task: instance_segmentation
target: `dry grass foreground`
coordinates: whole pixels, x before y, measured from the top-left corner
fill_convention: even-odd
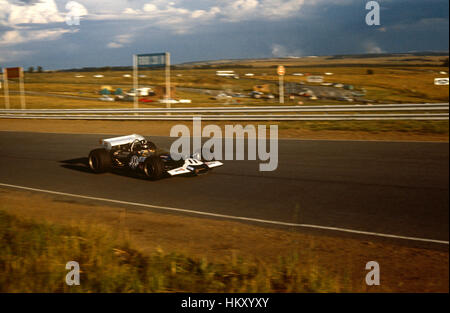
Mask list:
[[[250,262],[260,262],[269,266],[279,262],[280,257],[298,256],[300,270],[308,271],[317,271],[322,275],[328,276],[336,282],[331,288],[323,291],[376,292],[449,292],[449,260],[448,251],[440,251],[407,247],[399,245],[346,238],[305,234],[299,232],[280,230],[228,221],[174,215],[143,210],[126,209],[120,206],[112,207],[69,198],[0,188],[0,210],[16,216],[59,225],[74,226],[84,225],[91,228],[109,231],[127,239],[133,246],[146,255],[160,252],[169,253],[174,252],[218,263],[228,264],[238,257]],[[373,260],[379,262],[381,271],[381,286],[365,286],[366,263]]]
[[[269,124],[279,126],[278,134],[279,138],[287,138],[321,140],[371,140],[394,141],[449,141],[448,121],[388,121],[360,122],[349,122],[281,122]],[[33,132],[87,134],[127,134],[136,133],[148,136],[169,136],[171,128],[178,124],[183,124],[189,127],[192,134],[192,122],[174,121],[92,121],[70,120],[42,120],[0,119],[0,131]],[[240,124],[236,122],[214,122],[214,124],[220,126],[224,135],[224,126],[228,124]],[[213,123],[202,122],[202,127]],[[240,122],[244,126],[248,124],[245,122]],[[268,124],[270,123],[258,122],[258,124]]]

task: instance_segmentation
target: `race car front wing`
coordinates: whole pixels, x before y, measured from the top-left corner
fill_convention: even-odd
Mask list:
[[[219,161],[203,161],[205,162],[195,159],[191,158],[187,158],[189,159],[186,159],[184,165],[180,167],[167,171],[171,176],[179,175],[184,174],[191,174],[198,175],[209,171],[209,169],[221,166],[223,165],[223,163]]]

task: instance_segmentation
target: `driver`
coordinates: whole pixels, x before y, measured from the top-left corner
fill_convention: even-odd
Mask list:
[[[152,153],[154,153],[156,150],[156,148],[154,144],[150,142],[149,142],[146,140],[142,140],[141,142],[141,146],[143,150],[147,150]]]
[[[156,147],[155,146],[152,142],[148,142],[148,141],[144,139],[144,140],[134,142],[132,146],[132,150],[135,151],[143,151],[141,150],[147,151],[151,153],[153,153],[156,151]]]

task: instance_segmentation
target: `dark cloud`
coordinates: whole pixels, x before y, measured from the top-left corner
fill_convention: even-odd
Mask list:
[[[321,0],[316,4],[305,4],[297,15],[284,19],[273,20],[255,17],[237,22],[227,22],[217,18],[200,26],[192,25],[187,33],[175,33],[162,25],[158,25],[152,20],[82,21],[77,32],[66,34],[57,40],[43,43],[38,41],[22,45],[17,48],[33,51],[33,59],[23,59],[24,66],[42,65],[48,68],[64,68],[90,66],[121,65],[130,65],[132,53],[148,52],[171,51],[174,63],[208,59],[237,58],[255,58],[270,57],[274,54],[293,55],[324,55],[375,52],[400,52],[433,50],[448,51],[449,26],[448,22],[449,0],[380,0],[381,10],[381,26],[366,26],[365,21],[365,1],[357,0],[341,2]],[[112,48],[108,48],[108,44],[115,41],[118,35],[130,35],[134,38]],[[209,0],[190,5],[190,9],[201,9]]]
[[[15,0],[11,2],[15,4],[18,5],[30,5],[40,2],[40,0]]]

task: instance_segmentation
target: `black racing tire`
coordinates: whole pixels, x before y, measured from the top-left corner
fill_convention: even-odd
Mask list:
[[[156,180],[160,179],[164,176],[165,172],[164,162],[163,161],[159,156],[150,156],[145,160],[144,165],[143,171],[145,176],[149,179],[152,180]]]
[[[112,159],[110,153],[106,149],[100,148],[102,149],[96,149],[91,151],[89,155],[88,162],[90,169],[95,173],[104,173],[109,171],[112,167]]]

